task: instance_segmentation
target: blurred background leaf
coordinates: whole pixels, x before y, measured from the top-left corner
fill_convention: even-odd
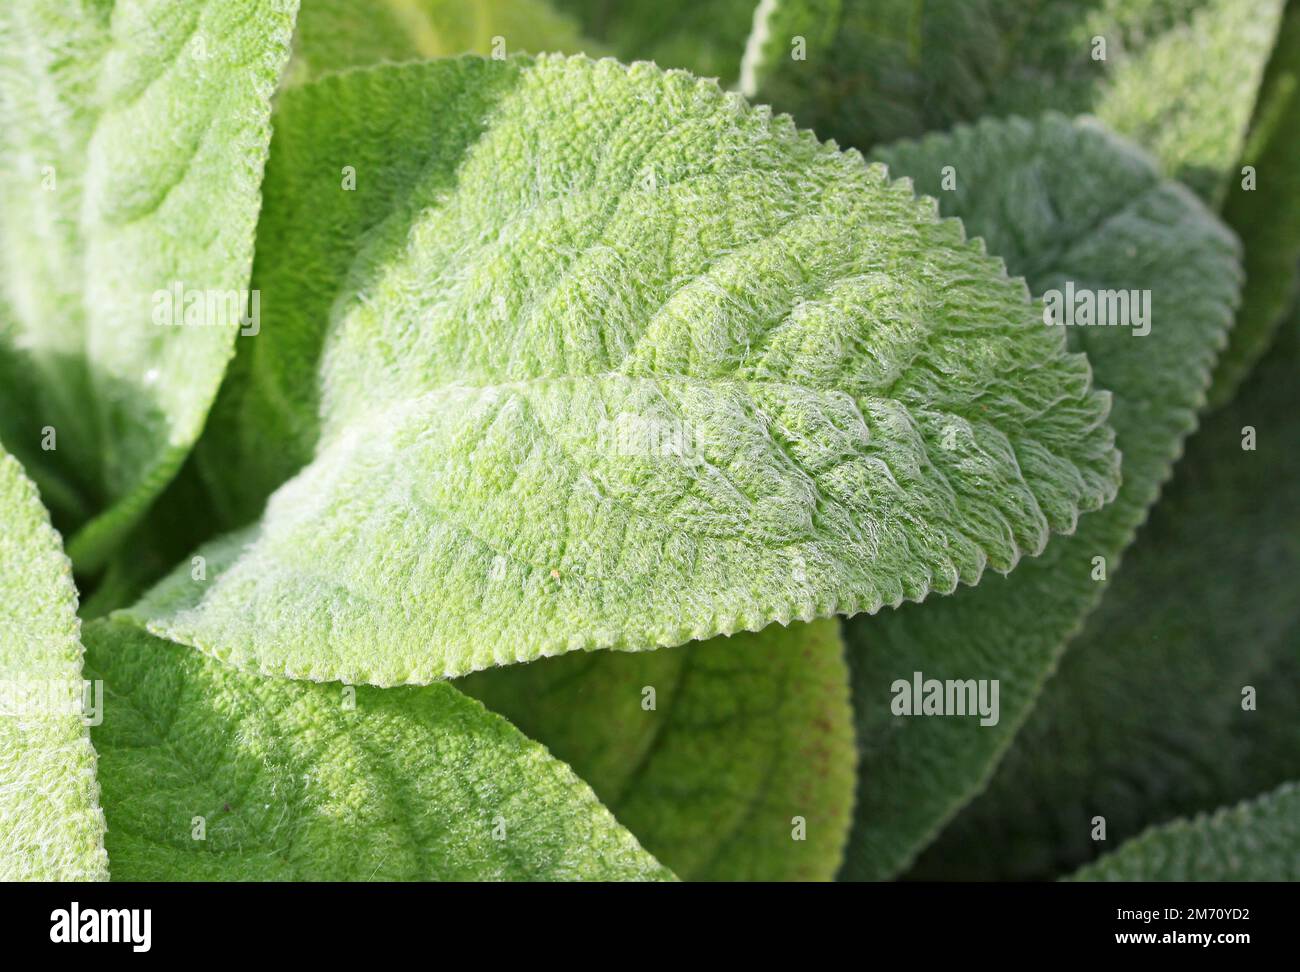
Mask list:
[[[898,873],[984,781],[1018,728],[1068,641],[1101,598],[1105,583],[1155,499],[1203,402],[1212,364],[1232,319],[1241,279],[1237,244],[1225,227],[1185,188],[1159,176],[1148,156],[1096,125],[1049,115],[1035,122],[990,120],[879,150],[894,176],[912,175],[918,190],[937,198],[943,214],[962,217],[969,233],[980,235],[1037,294],[1072,283],[1093,289],[1150,290],[1150,333],[1137,337],[1126,327],[1077,327],[1066,330],[1073,347],[1087,352],[1097,385],[1114,393],[1111,419],[1123,457],[1123,485],[1114,504],[1082,518],[1073,536],[1054,537],[1043,555],[1023,563],[1008,576],[988,576],[974,589],[845,621],[861,762],[857,811],[844,871],[847,878],[877,879]],[[918,671],[935,678],[999,679],[1001,715],[997,726],[981,726],[976,719],[900,719],[890,710],[890,685]],[[952,192],[943,188],[948,165],[956,181]],[[1096,557],[1104,558],[1105,576],[1096,577]]]
[[[1076,873],[1074,880],[1149,881],[1300,881],[1300,786],[1289,783],[1257,799],[1188,820],[1179,820],[1151,829]]]
[[[830,880],[839,867],[850,824],[856,765],[844,651],[835,620],[786,625],[641,653],[581,653],[478,673],[456,682],[571,765],[646,848],[684,880]],[[654,709],[643,708],[646,688],[654,689]]]
[[[1082,635],[1072,645],[984,794],[972,803],[919,862],[912,875],[927,878],[1046,878],[1067,872],[1152,824],[1236,802],[1300,776],[1300,442],[1300,317],[1294,315],[1236,401],[1210,418],[1190,443],[1172,482]],[[1098,844],[1089,837],[1094,815],[1105,816],[1108,843]],[[1256,451],[1243,451],[1243,428],[1255,429]],[[1257,709],[1243,708],[1243,689],[1255,689]]]

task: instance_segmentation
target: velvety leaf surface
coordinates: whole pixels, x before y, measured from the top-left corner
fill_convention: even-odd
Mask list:
[[[752,25],[757,0],[712,0],[708,4],[685,0],[557,0],[557,6],[578,19],[586,33],[607,44],[615,56],[626,62],[651,60],[663,68],[682,68],[702,77],[717,77],[724,85],[733,85],[737,79],[747,35]]]
[[[69,549],[79,568],[96,569],[174,474],[200,432],[233,346],[246,305],[262,166],[270,136],[269,101],[288,50],[296,2],[137,0],[108,4],[77,0],[11,0],[0,9],[0,152],[8,168],[0,184],[0,285],[10,316],[0,327],[0,434],[50,496],[61,523],[80,528]],[[169,311],[157,296],[178,287],[183,298]]]
[[[836,621],[826,620],[808,624],[772,625],[760,631],[644,653],[581,653],[475,674],[457,683],[570,764],[646,848],[685,880],[829,880],[838,870],[851,817],[855,763],[845,661]]]
[[[120,880],[637,880],[672,877],[616,821],[566,765],[449,685],[384,690],[310,684],[241,674],[188,648],[162,641],[122,622],[98,621],[86,626],[87,666],[105,685],[105,719],[93,733],[100,760],[113,878]]]
[[[1067,654],[984,795],[970,805],[919,864],[917,874],[934,877],[1046,877],[1069,871],[1153,823],[1202,812],[1259,794],[1300,776],[1300,607],[1296,579],[1300,574],[1300,401],[1295,380],[1300,364],[1300,320],[1293,316],[1237,400],[1209,418],[1190,444],[1174,478],[1101,606]],[[1107,820],[1107,844],[1091,840],[1093,816]],[[1242,451],[1244,427],[1255,429],[1256,451]],[[1247,685],[1256,691],[1255,709],[1242,708]]]
[[[1115,504],[1082,520],[1074,536],[1055,539],[1041,558],[947,598],[846,622],[860,759],[858,806],[844,874],[855,879],[893,876],[982,785],[1026,714],[1069,639],[1101,597],[1106,580],[1096,578],[1096,557],[1104,558],[1108,578],[1160,490],[1204,399],[1211,367],[1231,321],[1241,276],[1235,239],[1186,188],[1160,178],[1149,158],[1096,126],[1049,115],[1038,122],[992,121],[880,150],[877,156],[939,198],[944,212],[958,215],[1040,293],[1065,288],[1150,290],[1149,333],[1140,337],[1131,326],[1069,326],[1071,344],[1087,351],[1098,385],[1114,392],[1112,420],[1124,458],[1124,481]],[[985,727],[975,718],[895,716],[891,685],[920,671],[927,679],[999,679],[999,722]],[[942,167],[954,166],[957,190],[942,190]],[[981,833],[967,833],[966,840],[984,845]]]
[[[864,149],[983,116],[1034,115],[1051,108],[1071,115],[1089,112],[1154,153],[1164,173],[1188,183],[1206,200],[1219,199],[1228,172],[1238,159],[1260,79],[1274,40],[1283,0],[1075,0],[1031,4],[1017,0],[778,0],[766,5],[763,52],[748,59],[745,93],[791,114],[822,136]],[[806,40],[805,59],[795,60],[792,38]],[[1094,59],[1097,37],[1105,40],[1105,60]]]
[[[1244,243],[1247,284],[1228,347],[1218,363],[1210,393],[1210,404],[1217,408],[1229,401],[1258,359],[1262,356],[1296,297],[1300,249],[1300,152],[1300,5],[1292,3],[1287,8],[1277,45],[1269,64],[1242,162],[1255,168],[1255,187],[1248,191],[1243,188],[1244,176],[1235,174],[1224,207],[1224,218]]]
[[[76,613],[77,599],[70,565],[35,488],[14,458],[0,450],[0,692],[0,880],[80,881],[105,879],[104,818],[99,808],[95,753],[81,715],[72,706],[82,701],[82,650]],[[55,708],[55,693],[61,691],[62,708]]]
[[[454,56],[465,53],[493,54],[497,37],[501,53],[556,51],[598,53],[581,35],[576,21],[542,0],[320,0],[310,0],[299,13],[292,60],[286,71],[285,84],[301,83],[333,71],[380,63]]]
[[[1300,881],[1300,786],[1289,783],[1260,798],[1190,820],[1180,820],[1150,830],[1075,874],[1075,880],[1149,881]]]
[[[479,0],[473,3],[418,0],[413,3],[318,0],[299,12],[294,38],[294,52],[281,83],[300,84],[322,73],[386,62],[446,55],[451,49],[491,54],[494,38],[507,39],[507,50],[597,52],[601,46],[579,36],[575,22],[539,0]],[[274,426],[254,443],[263,450],[249,478],[218,478],[219,494],[211,496],[198,462],[188,460],[108,565],[81,613],[88,619],[134,603],[144,592],[201,543],[257,515],[268,494],[303,463],[292,446],[286,451],[276,435],[286,431]],[[231,413],[239,409],[256,360],[254,341],[243,341],[229,366],[214,408],[213,431],[195,447],[199,459],[215,455],[218,464],[227,461],[222,429],[241,420]],[[262,427],[255,421],[245,424],[245,438]],[[416,143],[409,148],[414,156],[425,147]],[[310,367],[304,375],[310,383],[315,373]]]
[[[907,187],[682,72],[550,56],[499,62],[472,58],[347,73],[287,91],[280,104],[256,279],[277,316],[256,343],[260,373],[229,436],[237,447],[212,469],[243,481],[255,476],[260,450],[241,441],[283,428],[278,465],[292,452],[310,464],[276,493],[256,527],[208,552],[209,580],[196,585],[185,568],[134,612],[153,632],[272,674],[390,684],[423,681],[581,648],[643,649],[837,613],[868,611],[976,581],[987,564],[1003,572],[1113,494],[1117,475],[1105,397],[1090,390],[1087,364],[1041,323],[1022,286]],[[373,189],[366,198],[340,188],[339,171],[349,163]],[[414,138],[426,146],[413,164],[405,150]],[[936,447],[952,429],[960,442],[950,450]]]

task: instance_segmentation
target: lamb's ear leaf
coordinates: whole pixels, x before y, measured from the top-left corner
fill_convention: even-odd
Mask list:
[[[422,50],[469,50],[491,55],[499,39],[509,50],[598,52],[601,46],[581,37],[573,20],[555,10],[543,0],[423,0],[402,8],[358,4],[353,0],[317,0],[298,12],[293,53],[281,84],[302,84],[320,74],[385,62],[420,58]],[[238,482],[235,495],[208,496],[197,458],[213,453],[204,439],[107,565],[81,615],[89,619],[131,604],[196,547],[234,525],[227,517],[252,495],[256,514],[269,491],[261,476]],[[213,409],[212,427],[219,430],[231,420],[226,410],[239,407],[254,359],[248,348],[257,342],[236,342],[243,351],[231,360]],[[268,438],[268,450],[277,455],[281,446]]]
[[[834,619],[713,639],[654,652],[577,654],[478,673],[457,683],[569,764],[652,853],[685,880],[830,880],[839,868],[851,816],[856,767],[843,647]]]
[[[1116,501],[1103,512],[1084,518],[1075,536],[1054,539],[1042,557],[1003,577],[911,610],[911,606],[846,623],[861,763],[856,823],[846,860],[847,877],[881,877],[897,873],[983,783],[1026,715],[1067,642],[1094,606],[1196,423],[1217,350],[1222,346],[1238,296],[1241,276],[1235,239],[1183,186],[1160,179],[1148,157],[1095,126],[1050,115],[1036,121],[993,121],[880,151],[895,174],[913,174],[922,189],[936,193],[945,211],[958,214],[1041,293],[1077,289],[1146,291],[1146,335],[1141,326],[1069,327],[1071,340],[1087,350],[1098,384],[1115,394],[1112,420],[1124,458],[1124,482]],[[976,718],[907,718],[917,671],[926,679],[988,679],[988,726]],[[960,172],[955,191],[942,191],[944,165]],[[998,713],[991,713],[993,680],[998,680]]]
[[[214,0],[201,4],[151,0],[106,5],[74,0],[11,0],[0,8],[0,153],[13,167],[0,182],[0,285],[10,318],[0,331],[0,435],[56,503],[57,523],[78,530],[68,547],[78,569],[96,570],[178,469],[200,432],[245,314],[262,167],[270,137],[270,99],[287,53],[297,1],[250,4],[244,0]],[[177,319],[210,326],[157,326]]]
[[[311,461],[271,497],[260,523],[207,552],[207,581],[194,582],[187,564],[131,611],[155,633],[271,674],[389,684],[420,682],[581,648],[644,649],[896,603],[978,580],[986,564],[1003,571],[1112,497],[1118,476],[1106,396],[1091,389],[1089,369],[996,261],[903,184],[686,73],[547,55],[499,61],[472,57],[348,72],[284,91],[279,103],[255,278],[269,312],[236,426],[215,433],[230,449],[208,466],[219,478],[272,481]],[[267,429],[275,429],[278,469],[260,475]],[[356,192],[340,185],[343,166],[355,167]]]
[[[301,84],[330,72],[382,63],[453,56],[468,53],[502,56],[506,53],[552,51],[602,53],[582,36],[577,21],[546,0],[406,0],[400,3],[381,4],[359,3],[354,0],[310,0],[299,12],[292,59],[285,73],[284,84]]]
[[[1152,828],[1072,876],[1070,880],[1111,881],[1300,881],[1300,784],[1290,782],[1258,798],[1191,819],[1182,819]]]
[[[243,674],[189,649],[153,637],[130,624],[103,619],[86,625],[87,669],[104,684],[105,718],[94,730],[108,824],[107,844],[115,880],[639,880],[671,877],[603,807],[587,785],[537,743],[448,684],[384,690],[338,684],[319,685]]]
[[[82,603],[79,613],[83,620],[97,619],[134,604],[152,587],[184,561],[198,575],[203,573],[203,562],[192,556],[198,547],[224,532],[214,497],[209,494],[192,455],[107,563]]]
[[[773,0],[756,20],[742,89],[745,94],[789,112],[823,136],[863,149],[983,117],[1032,116],[1046,110],[1093,115],[1154,153],[1164,173],[1190,184],[1207,202],[1220,199],[1228,172],[1238,159],[1263,70],[1274,41],[1283,0],[1241,4],[1240,0],[1143,0],[1120,4],[1104,0],[1077,0],[1040,5],[1005,0]]]
[[[725,85],[733,85],[738,77],[747,35],[751,28],[757,0],[712,0],[708,4],[691,0],[603,0],[556,0],[556,6],[575,17],[588,35],[607,45],[614,55],[625,61],[649,60],[666,69],[681,68],[700,76],[717,78]]]
[[[83,881],[107,878],[103,815],[99,808],[95,755],[85,722],[93,717],[93,706],[83,706],[82,659],[76,593],[70,564],[34,485],[24,474],[19,462],[0,448],[0,679],[6,687],[0,710],[0,880]]]
[[[1293,316],[1236,400],[1210,417],[1189,444],[1172,482],[1142,530],[1111,590],[1065,657],[984,795],[971,803],[918,865],[918,873],[937,878],[1041,878],[1064,874],[1153,823],[1215,809],[1300,778],[1300,607],[1294,592],[1300,568],[1300,478],[1300,398],[1294,377],[1300,369],[1300,316]],[[1105,818],[1107,845],[1091,839],[1098,815]]]
[[[1243,380],[1266,350],[1296,298],[1300,264],[1300,167],[1295,163],[1300,154],[1300,27],[1300,3],[1288,6],[1255,112],[1240,171],[1234,176],[1224,207],[1224,219],[1242,237],[1248,285],[1228,345],[1217,366],[1209,396],[1211,407],[1220,407],[1230,400]]]

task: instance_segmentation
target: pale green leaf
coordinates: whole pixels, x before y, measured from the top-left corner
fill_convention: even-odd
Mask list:
[[[292,60],[285,73],[285,84],[301,84],[328,72],[380,63],[453,56],[465,53],[483,54],[551,51],[601,53],[582,37],[575,19],[555,9],[547,0],[329,0],[310,0],[299,13]]]
[[[253,345],[252,377],[208,460],[218,496],[254,479],[272,485],[301,461],[310,463],[274,495],[257,525],[207,551],[207,580],[194,582],[187,564],[132,613],[155,633],[271,674],[392,684],[419,682],[576,649],[645,649],[839,613],[856,613],[976,582],[987,565],[1004,572],[1114,494],[1119,460],[1084,358],[1066,353],[1062,333],[1045,327],[1021,284],[906,186],[683,72],[551,56],[498,61],[469,58],[351,72],[285,91],[279,105],[255,279],[277,318]],[[358,176],[354,193],[339,178],[349,164]],[[952,428],[960,433],[955,448],[938,448]]]
[[[466,50],[488,55],[499,37],[508,50],[595,52],[600,48],[579,35],[575,23],[542,0],[412,0],[386,0],[359,4],[352,0],[316,0],[298,13],[293,55],[281,83],[300,84],[318,74],[377,63],[415,59]],[[217,497],[208,494],[195,462],[186,463],[108,565],[81,615],[88,619],[134,603],[146,590],[199,544],[238,522],[227,519],[249,496],[253,507],[242,514],[246,520],[258,512],[267,494],[296,468],[293,449],[287,451],[288,471],[269,482],[255,472],[278,469],[273,459],[260,461],[253,476],[237,479]],[[232,359],[214,409],[217,415],[212,424],[219,430],[232,420],[224,411],[239,404],[255,355],[245,352]],[[262,440],[270,457],[280,456],[283,448],[273,431]],[[200,454],[214,452],[200,444]]]
[[[1229,344],[1216,369],[1209,403],[1216,408],[1229,401],[1258,359],[1262,356],[1296,298],[1300,252],[1300,97],[1300,3],[1288,6],[1275,50],[1268,67],[1241,167],[1252,167],[1254,173],[1236,172],[1224,208],[1224,219],[1243,238],[1247,285]],[[1248,176],[1253,174],[1252,189],[1244,189]]]
[[[751,28],[757,0],[713,0],[705,4],[693,0],[557,0],[557,6],[577,18],[586,33],[609,45],[613,54],[625,61],[651,60],[663,68],[682,68],[700,76],[718,78],[723,84],[732,85],[738,77],[747,34]]]
[[[317,685],[244,675],[185,647],[158,640],[122,622],[98,621],[86,626],[87,666],[104,684],[106,718],[92,733],[98,750],[113,877],[118,880],[631,880],[671,878],[569,769],[500,718],[447,685],[383,690],[337,684]]]
[[[93,706],[73,708],[83,700],[82,655],[71,567],[34,487],[16,460],[0,449],[0,880],[84,881],[107,878],[103,815],[99,808],[95,753],[82,717],[93,718]]]
[[[1220,198],[1228,172],[1239,156],[1263,69],[1275,37],[1283,0],[1070,0],[1045,4],[1011,0],[774,0],[758,23],[763,41],[751,39],[744,93],[788,112],[820,134],[863,149],[984,116],[1034,115],[1051,108],[1071,115],[1089,113],[1153,152],[1164,173],[1185,181],[1208,201]],[[804,59],[797,59],[794,38],[805,39]]]
[[[1074,880],[1147,881],[1300,881],[1300,786],[1291,782],[1264,796],[1193,820],[1181,820],[1151,829],[1075,875]]]
[[[1295,378],[1300,368],[1300,319],[1294,315],[1237,400],[1211,417],[1190,443],[1173,480],[1103,602],[1064,659],[984,795],[970,805],[917,867],[929,877],[1049,877],[1067,872],[1154,823],[1201,812],[1257,795],[1300,776],[1300,606],[1295,589],[1300,570],[1300,401]],[[1106,818],[1107,845],[1091,840],[1094,816]],[[1246,428],[1253,429],[1255,451],[1242,450]]]
[[[96,569],[173,475],[198,436],[235,341],[246,304],[262,166],[270,136],[269,101],[288,50],[296,1],[216,0],[198,4],[168,0],[129,0],[110,5],[82,0],[9,0],[0,7],[0,154],[7,166],[0,184],[0,288],[8,313],[0,330],[0,436],[48,494],[61,523],[79,530],[69,547],[78,568]],[[159,296],[175,288],[220,299],[223,310],[206,313],[203,325],[161,326],[155,322]]]
[[[1134,326],[1068,327],[1072,344],[1087,351],[1099,386],[1114,392],[1112,420],[1124,458],[1124,482],[1115,504],[1082,520],[1075,536],[1053,540],[1044,555],[1011,574],[932,602],[846,623],[861,763],[857,814],[844,874],[874,879],[895,874],[981,786],[1022,721],[1067,642],[1100,598],[1105,582],[1096,575],[1099,556],[1109,579],[1164,482],[1205,398],[1211,368],[1231,321],[1241,278],[1235,239],[1187,189],[1159,177],[1149,158],[1096,126],[1050,115],[1036,122],[993,121],[879,151],[895,175],[908,174],[1006,259],[1011,270],[1025,274],[1034,293],[1064,288],[1150,290],[1149,333],[1139,337]],[[895,716],[891,687],[919,671],[925,679],[999,679],[999,718],[994,726],[972,718]],[[957,190],[942,190],[943,166],[955,166]]]
[[[725,637],[653,652],[579,654],[475,674],[457,683],[570,764],[645,847],[685,880],[829,880],[837,872],[848,833],[855,778],[855,763],[843,646],[833,619]]]

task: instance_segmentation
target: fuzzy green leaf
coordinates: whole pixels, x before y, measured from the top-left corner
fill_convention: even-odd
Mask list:
[[[1229,401],[1269,344],[1296,299],[1300,267],[1300,165],[1295,164],[1300,155],[1300,3],[1288,6],[1275,50],[1267,70],[1241,166],[1254,169],[1249,190],[1246,172],[1235,175],[1224,208],[1224,219],[1240,235],[1244,245],[1247,286],[1229,344],[1216,369],[1209,403],[1217,408]]]
[[[194,583],[186,566],[132,612],[155,633],[271,674],[391,684],[420,682],[577,649],[642,649],[893,604],[976,581],[988,565],[1002,572],[1114,495],[1118,458],[1084,358],[1066,353],[1061,332],[1043,326],[1022,285],[905,185],[684,73],[550,55],[501,61],[467,58],[346,73],[286,91],[279,105],[255,278],[276,318],[253,345],[252,376],[209,464],[219,495],[308,465],[271,497],[260,523],[207,551],[208,580]],[[344,166],[354,167],[358,190],[343,189]],[[953,428],[961,444],[938,447]]]
[[[557,0],[557,6],[577,18],[586,33],[609,45],[616,56],[625,61],[651,60],[663,68],[682,68],[702,77],[717,77],[724,85],[732,85],[738,78],[746,37],[752,25],[756,0],[712,0],[708,4],[691,0]]]
[[[1164,173],[1188,183],[1207,201],[1220,198],[1228,171],[1238,159],[1263,69],[1274,41],[1283,0],[1073,0],[1045,4],[1011,0],[776,0],[764,4],[747,66],[744,93],[793,114],[820,134],[863,149],[984,116],[1035,115],[1050,108],[1071,115],[1089,113],[1154,153]],[[793,44],[798,36],[806,42],[802,60]]]
[[[93,708],[72,708],[82,702],[82,650],[76,613],[77,596],[69,563],[36,490],[15,459],[0,449],[0,693],[0,880],[84,881],[107,878],[103,815],[99,808],[95,753],[83,718],[94,718]]]
[[[843,648],[836,622],[827,619],[650,652],[579,654],[475,674],[457,683],[569,764],[652,853],[685,880],[829,880],[839,867],[850,821],[856,765]]]
[[[197,438],[232,349],[246,304],[262,166],[270,136],[269,103],[288,49],[296,2],[133,0],[112,4],[75,0],[10,0],[0,7],[0,155],[8,165],[0,186],[0,303],[8,312],[0,321],[0,436],[50,497],[60,523],[79,529],[69,548],[79,568],[96,569],[171,478]],[[205,314],[202,324],[159,326],[155,313],[168,310],[157,298],[179,286],[181,293],[220,297],[221,308]],[[181,318],[197,301],[171,307],[171,319]]]
[[[1099,556],[1109,578],[1161,488],[1204,400],[1212,364],[1230,326],[1241,278],[1235,239],[1186,188],[1160,178],[1148,157],[1093,125],[1049,115],[1038,122],[992,121],[879,151],[894,174],[909,174],[951,214],[958,215],[1041,294],[1071,284],[1082,289],[1150,290],[1149,334],[1121,326],[1068,327],[1072,344],[1087,351],[1098,384],[1115,394],[1112,421],[1124,459],[1124,483],[1114,504],[1082,520],[1076,535],[1052,541],[1044,555],[1009,575],[921,606],[846,622],[861,762],[857,815],[844,874],[874,879],[895,874],[983,784],[1032,704],[1070,637],[1100,598],[1106,582],[1096,576]],[[982,726],[977,718],[895,716],[890,687],[920,671],[926,679],[999,679],[998,724]],[[957,190],[942,190],[945,165],[955,169]]]
[[[348,68],[441,55],[464,50],[489,55],[498,36],[509,50],[586,52],[597,53],[600,46],[581,37],[574,22],[541,0],[450,0],[417,0],[413,3],[358,4],[352,0],[316,0],[298,13],[293,54],[281,83],[301,84],[321,74]],[[92,598],[83,606],[82,617],[97,617],[133,603],[196,546],[240,522],[227,519],[249,501],[253,506],[242,515],[249,520],[260,510],[267,494],[297,468],[292,447],[287,452],[288,471],[268,483],[256,471],[279,468],[273,462],[261,461],[251,477],[236,479],[216,497],[209,494],[194,457],[179,472],[107,566]],[[211,423],[219,430],[233,419],[222,412],[238,405],[255,355],[246,353],[232,359],[214,409],[218,416]],[[270,457],[279,456],[284,446],[271,435],[263,439]],[[199,455],[221,454],[200,442]]]
[[[1075,880],[1149,881],[1300,881],[1300,785],[1292,783],[1281,787],[1263,797],[1190,820],[1180,820],[1150,830],[1073,876]]]
[[[117,880],[634,880],[672,877],[616,821],[572,771],[501,719],[448,685],[385,690],[310,684],[245,675],[181,646],[161,641],[121,622],[97,621],[86,626],[87,668],[104,682],[106,717],[92,733],[99,754],[113,876]]]
[[[1212,809],[1259,794],[1300,776],[1300,606],[1295,581],[1300,574],[1300,401],[1295,378],[1300,366],[1300,317],[1293,317],[1236,402],[1210,417],[1191,442],[1173,480],[1103,602],[1066,656],[984,795],[970,805],[918,865],[918,873],[931,877],[1036,878],[1064,874],[1151,824]],[[1108,846],[1091,840],[1094,815],[1106,817]],[[1254,429],[1255,451],[1242,450],[1247,428]]]
[[[546,0],[372,0],[360,3],[355,0],[310,0],[299,13],[292,60],[285,73],[285,84],[303,83],[330,72],[380,63],[446,57],[466,53],[483,54],[550,51],[599,53],[582,36],[575,20],[553,8]]]

